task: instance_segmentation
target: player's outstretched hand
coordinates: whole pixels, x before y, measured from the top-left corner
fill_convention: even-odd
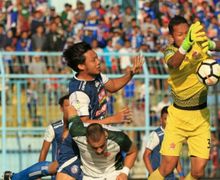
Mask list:
[[[199,21],[196,21],[198,22],[193,23],[190,27],[186,36],[182,44],[181,45],[182,52],[185,54],[186,53],[187,53],[189,49],[190,49],[194,42],[203,42],[208,40],[208,39],[205,32],[203,30],[203,26],[201,25]]]
[[[130,70],[131,70],[132,75],[133,74],[137,74],[142,72],[142,68],[144,61],[144,59],[142,55],[137,55],[139,56],[135,56],[133,60],[133,65]]]
[[[205,32],[204,33],[204,29],[202,25],[202,24],[201,25],[199,21],[196,22],[190,26],[190,30],[188,31],[191,31],[191,40],[195,42],[200,42],[207,41],[208,39]]]
[[[119,124],[124,123],[131,123],[133,119],[131,111],[128,107],[123,108],[120,112],[116,113],[113,117],[112,115],[113,121],[113,123]]]
[[[207,52],[209,49],[209,44],[207,39],[206,41],[204,41],[200,43],[202,48],[202,52],[207,53]]]

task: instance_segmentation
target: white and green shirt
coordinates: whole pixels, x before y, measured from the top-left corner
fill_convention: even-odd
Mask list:
[[[70,133],[77,144],[79,148],[81,160],[83,168],[82,166],[83,173],[87,176],[89,176],[95,178],[99,178],[104,176],[104,175],[113,173],[117,170],[119,170],[123,168],[123,163],[122,152],[127,153],[129,150],[132,144],[131,140],[129,138],[126,134],[121,131],[113,131],[106,128],[108,132],[108,136],[106,149],[104,154],[100,155],[97,155],[87,142],[86,137],[86,128],[80,119],[81,118],[72,118],[70,122],[71,122],[69,128]]]

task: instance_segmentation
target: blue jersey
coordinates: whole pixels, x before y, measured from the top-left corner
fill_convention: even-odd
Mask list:
[[[57,160],[58,155],[60,150],[60,148],[62,141],[62,136],[64,128],[64,124],[63,120],[58,120],[60,121],[57,121],[51,124],[52,127],[54,131],[54,138],[52,142],[52,161]]]
[[[69,86],[70,100],[71,98],[75,99],[73,104],[71,99],[70,103],[78,110],[81,107],[85,100],[85,98],[88,98],[88,105],[87,109],[77,113],[81,116],[89,116],[90,119],[101,119],[105,118],[107,110],[107,95],[106,91],[104,87],[104,83],[101,75],[98,75],[94,80],[90,81],[79,80],[74,76],[71,80],[69,84]],[[80,97],[75,97],[75,96],[79,96]],[[82,94],[83,96],[80,95]],[[81,106],[79,107],[76,106]]]
[[[151,163],[153,170],[156,170],[160,165],[161,156],[160,153],[161,146],[164,136],[164,132],[162,128],[160,127],[155,130],[155,131],[159,139],[159,144],[152,150],[151,157]],[[175,180],[175,177],[173,172],[171,173],[167,176],[166,177],[165,179],[168,180]]]

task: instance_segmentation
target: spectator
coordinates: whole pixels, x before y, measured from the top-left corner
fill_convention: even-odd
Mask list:
[[[5,36],[4,28],[3,24],[0,24],[0,50],[2,50],[4,48],[6,40],[6,34]]]
[[[62,44],[62,40],[60,34],[58,34],[57,30],[58,26],[55,22],[51,22],[49,31],[46,35],[46,39],[44,44],[44,48],[42,48],[46,51],[53,52],[58,52],[62,50],[63,50]],[[52,67],[56,69],[57,70],[56,62],[57,64],[59,61],[59,57],[55,56],[48,56],[47,59],[47,65]]]
[[[124,55],[121,55],[120,58],[120,69],[122,73],[125,73],[127,68],[127,67],[131,67],[132,63],[131,61],[132,57],[131,55],[125,55],[125,54],[129,53],[133,53],[135,51],[133,50],[132,50],[130,41],[126,40],[125,41],[123,45],[123,42],[117,42],[122,44],[120,45],[122,46],[120,50],[117,52],[124,54]]]
[[[31,34],[37,33],[36,32],[37,27],[41,26],[43,27],[45,22],[44,21],[43,12],[40,10],[36,10],[33,15],[33,19],[32,19],[30,27],[31,31]]]
[[[122,15],[122,21],[123,27],[125,31],[130,28],[131,28],[131,21],[134,17],[132,13],[132,7],[129,6],[125,8],[125,11]]]
[[[43,25],[39,25],[38,28],[37,26],[35,31],[36,31],[34,34],[33,33],[31,38],[33,51],[43,51],[44,45],[46,41],[46,38]]]
[[[79,1],[77,1],[76,8],[74,11],[74,15],[77,22],[83,24],[85,24],[86,18],[85,4],[83,2]]]
[[[8,75],[9,72],[9,74],[14,73],[14,63],[15,57],[11,55],[7,55],[3,56],[3,61],[5,65],[4,68],[5,66],[5,71]],[[5,46],[5,50],[6,52],[10,52],[14,51],[14,50],[13,46],[9,45],[7,45]]]
[[[37,108],[38,94],[36,90],[36,83],[32,81],[28,83],[28,88],[26,93],[27,99],[27,105],[29,116],[29,117],[31,120],[34,126],[40,125],[39,124],[37,118]]]
[[[29,73],[32,74],[45,74],[46,72],[46,65],[44,61],[41,60],[43,59],[39,56],[34,56],[32,61],[29,65]]]
[[[32,50],[32,47],[31,40],[28,36],[28,31],[23,31],[21,34],[21,35],[17,42],[16,47],[16,51],[20,51],[27,52]],[[23,73],[27,73],[28,71],[28,65],[30,60],[29,58],[31,57],[27,56],[19,56],[18,59],[22,74]]]

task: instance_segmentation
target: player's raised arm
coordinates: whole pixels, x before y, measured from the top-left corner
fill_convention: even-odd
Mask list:
[[[198,21],[190,26],[190,28],[187,22],[188,21],[182,21],[178,22],[180,26],[180,28],[176,26],[172,26],[172,23],[169,27],[169,30],[173,37],[176,43],[175,44],[176,47],[179,48],[177,52],[169,57],[167,61],[167,63],[170,67],[177,68],[181,65],[184,59],[186,54],[192,47],[195,41],[196,42],[203,41],[207,41],[207,39],[206,35],[204,31],[202,31],[203,27]],[[166,54],[170,53],[165,51]]]
[[[143,58],[143,57],[139,55],[140,56],[135,56],[134,59],[133,66],[128,68],[127,71],[127,73],[123,76],[119,78],[110,79],[105,85],[106,90],[112,93],[113,93],[119,90],[123,87],[132,79],[133,75],[134,75],[141,72],[143,63],[144,63]]]

